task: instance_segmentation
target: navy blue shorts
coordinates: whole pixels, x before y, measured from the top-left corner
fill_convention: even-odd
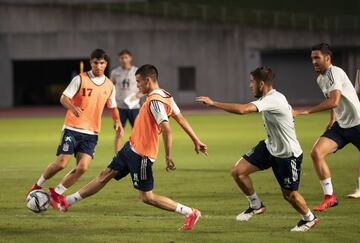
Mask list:
[[[300,180],[301,165],[302,161],[303,155],[298,156],[300,157],[281,158],[271,155],[266,146],[266,144],[264,141],[260,141],[255,147],[244,155],[243,156],[247,161],[261,170],[265,170],[271,167],[276,178],[279,184],[283,189],[291,191],[297,191],[299,186]]]
[[[152,167],[153,163],[147,157],[143,157],[137,154],[131,150],[130,143],[126,142],[122,149],[116,155],[108,166],[108,168],[118,171],[118,173],[115,177],[116,180],[119,180],[125,177],[130,173],[132,180],[134,188],[144,192],[151,191],[154,187],[154,180],[152,171]]]
[[[82,133],[67,129],[64,129],[62,132],[61,140],[57,150],[57,156],[61,154],[74,154],[75,158],[78,152],[84,153],[90,155],[93,159],[95,152],[95,148],[97,144],[98,139],[98,135],[91,135]]]
[[[132,127],[133,127],[135,120],[139,112],[139,109],[126,109],[118,108],[120,115],[121,122],[123,127],[125,127],[127,119],[130,123]]]
[[[326,137],[336,142],[338,146],[338,150],[342,149],[344,147],[348,144],[351,143],[357,147],[359,151],[360,149],[360,125],[354,126],[356,127],[346,128],[341,128],[338,123],[339,122],[335,122],[331,128],[326,130],[322,136],[322,137]]]

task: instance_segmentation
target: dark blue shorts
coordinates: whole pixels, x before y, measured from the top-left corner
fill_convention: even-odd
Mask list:
[[[67,129],[64,129],[62,132],[61,140],[57,150],[57,156],[61,154],[74,154],[75,158],[78,152],[84,153],[90,155],[93,159],[95,152],[95,148],[97,144],[98,139],[98,135],[91,135],[82,133]]]
[[[326,137],[336,142],[338,146],[338,150],[342,149],[344,147],[348,144],[351,143],[357,147],[359,151],[360,149],[360,125],[354,126],[356,127],[346,128],[341,128],[338,123],[339,122],[335,122],[331,128],[326,130],[322,136],[322,137]]]
[[[257,167],[261,170],[265,170],[271,167],[276,178],[279,184],[283,189],[291,191],[297,191],[299,186],[300,180],[301,165],[303,156],[302,154],[298,157],[282,158],[276,157],[270,154],[268,150],[264,141],[260,141],[255,147],[244,155],[243,154],[243,158],[253,165]]]
[[[132,127],[133,127],[135,120],[139,112],[139,109],[126,109],[118,108],[120,115],[121,122],[123,127],[125,127],[127,119],[130,123]]]
[[[151,191],[154,187],[154,180],[152,170],[152,163],[147,157],[143,157],[137,154],[131,150],[129,142],[126,142],[122,149],[116,155],[108,166],[108,168],[118,171],[118,175],[114,179],[119,180],[125,177],[130,173],[132,180],[134,188],[144,192]]]

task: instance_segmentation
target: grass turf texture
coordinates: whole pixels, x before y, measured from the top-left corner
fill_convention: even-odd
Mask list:
[[[42,214],[34,214],[25,207],[25,192],[36,181],[43,170],[55,157],[56,148],[59,141],[63,117],[47,118],[0,119],[0,196],[0,242],[172,242],[354,242],[358,242],[360,235],[359,222],[360,200],[349,200],[344,197],[356,187],[356,166],[359,152],[352,146],[348,146],[328,159],[332,173],[333,181],[340,205],[324,213],[319,213],[320,223],[313,231],[306,233],[290,233],[289,230],[299,221],[299,215],[283,200],[278,186],[271,170],[256,173],[252,177],[257,192],[268,208],[266,215],[255,217],[248,222],[236,222],[234,217],[248,206],[246,199],[239,191],[229,174],[229,169],[240,157],[265,136],[260,115],[256,114],[242,117],[228,114],[204,114],[200,115],[187,115],[188,119],[201,138],[209,147],[209,157],[195,155],[192,144],[173,120],[173,156],[178,169],[172,173],[165,172],[163,147],[162,143],[158,161],[154,164],[155,184],[155,192],[172,198],[187,205],[199,208],[203,215],[193,232],[179,232],[176,228],[182,225],[182,217],[174,213],[163,211],[146,205],[138,200],[138,194],[133,188],[129,177],[119,182],[111,181],[100,193],[73,206],[68,214],[60,214],[50,209]],[[311,147],[324,128],[328,118],[328,113],[296,118],[298,136],[305,152],[302,169],[300,190],[311,208],[322,200],[322,191],[312,165],[309,154]],[[95,158],[88,172],[67,193],[74,192],[105,168],[113,156],[113,134],[110,118],[106,117],[103,122],[103,130],[100,136]],[[59,181],[75,164],[72,160],[68,167],[48,182],[45,186],[56,186]],[[129,126],[125,134],[129,136]]]

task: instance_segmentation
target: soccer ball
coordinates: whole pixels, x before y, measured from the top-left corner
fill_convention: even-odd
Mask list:
[[[36,213],[38,213],[43,212],[47,210],[50,204],[50,198],[48,193],[42,190],[34,190],[29,193],[27,197],[27,202],[26,206],[32,211]]]

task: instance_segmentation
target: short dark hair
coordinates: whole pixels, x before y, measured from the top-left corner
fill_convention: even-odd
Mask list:
[[[129,50],[125,49],[121,50],[118,54],[119,57],[123,55],[127,55],[132,56],[132,54]]]
[[[253,76],[254,80],[258,82],[263,81],[268,84],[272,84],[273,80],[275,79],[275,75],[270,67],[268,67],[262,66],[264,67],[259,67],[249,73]]]
[[[332,57],[333,53],[329,44],[325,43],[318,43],[320,44],[313,45],[311,48],[312,51],[320,51],[321,53],[325,55],[330,55],[328,56]]]
[[[104,50],[97,48],[99,49],[95,49],[92,53],[91,52],[90,59],[95,59],[93,58],[99,59],[103,59],[107,62],[109,62],[109,57],[105,52]]]
[[[136,72],[135,75],[139,75],[143,78],[150,77],[152,79],[157,81],[158,79],[159,74],[157,68],[154,66],[150,64],[144,64],[146,65],[142,65]]]

